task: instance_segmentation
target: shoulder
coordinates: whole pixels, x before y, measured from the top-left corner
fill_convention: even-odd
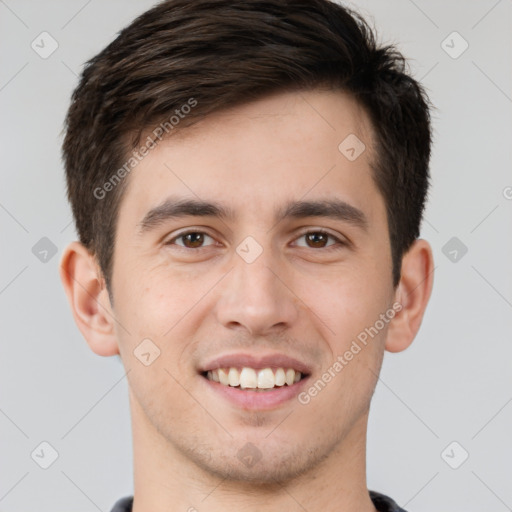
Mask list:
[[[120,499],[116,502],[111,510],[111,512],[131,512],[132,508],[133,500],[133,496],[129,496]]]
[[[398,506],[396,502],[389,497],[385,495],[375,491],[370,490],[369,493],[372,501],[376,509],[380,512],[408,512]]]

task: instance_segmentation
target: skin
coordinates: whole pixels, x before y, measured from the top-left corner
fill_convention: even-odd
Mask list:
[[[134,451],[134,512],[179,510],[311,511],[375,511],[366,486],[366,436],[369,407],[385,351],[402,352],[414,341],[433,287],[433,256],[428,242],[417,239],[403,259],[401,282],[393,288],[390,245],[384,201],[372,179],[373,137],[368,117],[353,99],[341,92],[316,90],[306,92],[281,93],[219,113],[159,143],[133,171],[119,210],[112,280],[112,305],[94,256],[76,241],[69,245],[61,259],[61,277],[77,324],[94,353],[104,356],[120,355],[128,375]],[[357,335],[375,323],[397,301],[402,309],[307,405],[292,399],[271,410],[249,411],[236,406],[211,390],[197,368],[212,357],[230,352],[285,353],[311,365],[313,383],[351,346]],[[141,234],[140,224],[146,213],[170,196],[220,202],[237,213],[233,219],[192,216],[170,219]],[[334,199],[340,199],[361,210],[367,218],[367,230],[345,220],[323,217],[287,218],[276,223],[275,210],[289,201]],[[354,161],[349,161],[337,147],[351,133],[366,144],[366,150]],[[147,337],[160,348],[160,356],[147,367],[132,352]],[[249,265],[235,249],[249,235],[262,247],[262,253]],[[261,459],[250,467],[240,462],[237,452],[248,442],[256,446]],[[197,249],[176,236],[190,228],[207,234]],[[303,233],[323,229],[346,244],[328,237],[313,245]]]

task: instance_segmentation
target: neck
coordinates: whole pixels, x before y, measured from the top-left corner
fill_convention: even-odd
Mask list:
[[[206,510],[210,512],[223,512],[235,508],[250,512],[276,512],[284,510],[291,512],[315,511],[330,512],[376,512],[368,492],[366,482],[366,436],[368,412],[358,419],[348,434],[338,444],[331,454],[308,472],[287,481],[269,485],[240,481],[224,480],[200,467],[178,450],[154,429],[130,392],[133,438],[134,472],[134,495],[133,512],[168,512],[172,511],[195,512]]]

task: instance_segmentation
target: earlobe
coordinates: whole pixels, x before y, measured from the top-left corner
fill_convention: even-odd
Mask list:
[[[98,355],[111,356],[119,353],[116,336],[113,313],[105,284],[95,258],[84,245],[78,242],[72,242],[65,250],[60,263],[59,272],[76,324],[92,350]]]
[[[390,323],[386,340],[385,349],[390,352],[399,352],[408,348],[414,339],[419,329],[432,291],[434,263],[431,247],[426,240],[417,239],[402,259],[402,267],[400,283],[397,287],[395,298],[396,302],[400,304],[401,308]]]

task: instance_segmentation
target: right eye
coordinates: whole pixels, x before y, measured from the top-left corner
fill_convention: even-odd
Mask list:
[[[176,236],[168,241],[165,245],[177,245],[189,249],[196,249],[201,248],[207,245],[211,245],[216,242],[212,237],[203,232],[197,231],[187,231]],[[210,243],[206,243],[209,239]]]

